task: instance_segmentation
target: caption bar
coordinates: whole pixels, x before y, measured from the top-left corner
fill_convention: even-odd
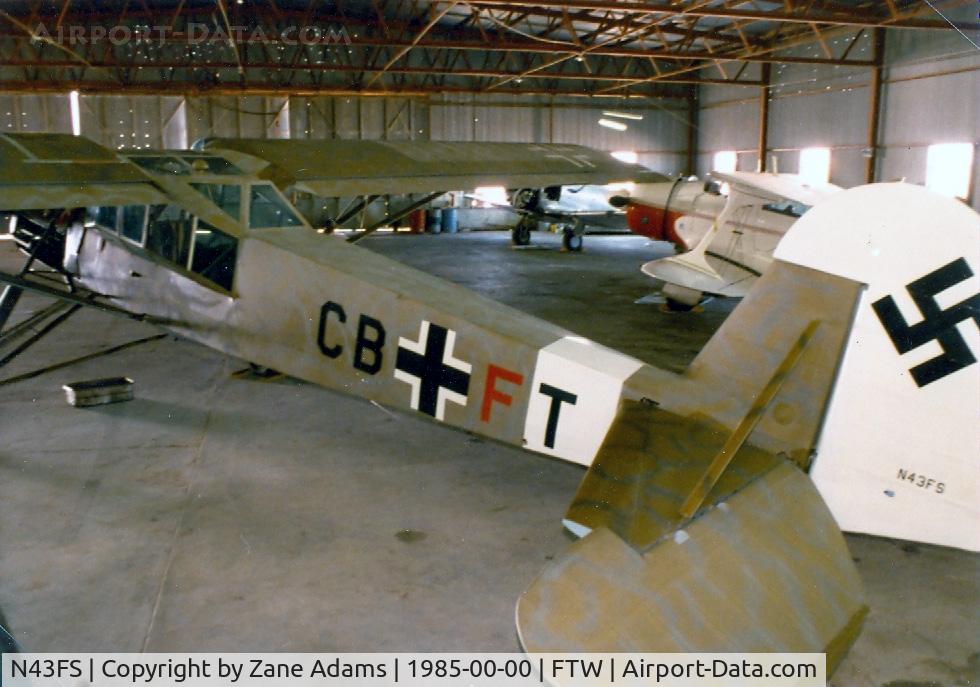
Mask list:
[[[825,654],[539,654],[463,653],[459,654],[403,653],[285,654],[45,654],[3,654],[0,687],[265,687],[282,684],[291,687],[330,687],[336,685],[371,687],[438,685],[448,687],[485,687],[557,685],[579,687],[661,685],[679,687],[826,687]]]

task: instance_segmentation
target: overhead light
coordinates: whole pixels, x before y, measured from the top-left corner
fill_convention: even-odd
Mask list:
[[[597,123],[601,126],[618,131],[624,131],[627,129],[627,125],[613,120],[605,119],[599,119]]]
[[[603,111],[603,116],[618,118],[634,120],[643,120],[643,115],[639,114],[630,113],[615,111]]]

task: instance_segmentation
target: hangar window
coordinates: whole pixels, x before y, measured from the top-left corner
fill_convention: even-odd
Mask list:
[[[203,221],[199,220],[198,225],[194,233],[194,246],[191,270],[225,289],[230,291],[232,287],[238,240]]]
[[[501,186],[495,187],[477,187],[473,193],[473,198],[476,207],[485,208],[490,208],[496,206],[508,206],[509,200],[507,190]]]
[[[273,228],[301,226],[302,222],[270,184],[254,184],[251,188],[249,223],[250,228]]]
[[[221,184],[208,184],[199,183],[190,185],[196,190],[221,209],[236,221],[240,221],[241,199],[241,189],[239,185]]]
[[[630,150],[611,151],[611,156],[620,161],[634,164],[638,163],[638,156],[637,152]]]
[[[69,93],[70,116],[73,136],[80,136],[81,132],[80,96],[79,91],[74,90]]]
[[[193,218],[188,212],[174,205],[155,205],[150,207],[145,248],[168,260],[181,266],[186,266],[190,252],[191,230]]]
[[[966,199],[970,193],[971,173],[974,155],[974,145],[970,143],[943,143],[929,146],[927,154],[926,187],[944,195]]]
[[[123,237],[138,243],[143,243],[143,237],[146,214],[146,207],[141,205],[131,205],[123,207],[122,211],[121,234]]]
[[[828,182],[830,178],[831,152],[829,148],[807,148],[800,151],[799,176],[806,182],[812,184],[823,184]]]
[[[736,171],[737,167],[737,151],[720,151],[715,153],[713,160],[713,170],[722,173],[731,173]]]

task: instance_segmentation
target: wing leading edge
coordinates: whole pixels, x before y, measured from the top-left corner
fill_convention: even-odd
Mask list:
[[[33,133],[29,134],[0,134],[0,205],[5,211],[36,210],[104,205],[151,204],[169,202],[167,197],[138,166],[85,138],[62,134]]]

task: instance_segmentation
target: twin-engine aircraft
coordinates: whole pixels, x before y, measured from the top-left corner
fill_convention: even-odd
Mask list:
[[[661,291],[670,309],[683,311],[692,309],[707,296],[744,297],[757,279],[771,264],[776,246],[794,222],[813,206],[842,190],[831,183],[813,184],[796,175],[739,172],[725,173],[713,172],[709,183],[688,179],[636,184],[632,191],[614,196],[610,201],[615,207],[626,208],[626,221],[632,232],[674,244],[679,254],[647,262],[641,268],[644,273],[665,283]],[[729,189],[727,196],[718,192],[724,187]]]
[[[978,379],[980,216],[959,203],[904,184],[873,185],[835,194],[805,214],[780,243],[770,266],[685,373],[669,373],[312,228],[289,197],[427,193],[480,186],[537,187],[627,180],[635,170],[597,152],[579,147],[465,143],[213,140],[204,150],[119,154],[72,135],[0,135],[0,212],[14,213],[27,258],[23,273],[1,277],[10,284],[0,304],[5,321],[20,288],[147,321],[232,356],[538,453],[582,464],[588,469],[563,522],[580,539],[533,582],[517,603],[520,642],[530,652],[635,651],[826,652],[831,672],[856,638],[867,610],[858,575],[840,530],[845,529],[980,550],[977,447],[980,442]],[[921,240],[929,227],[942,232],[943,241]]]

